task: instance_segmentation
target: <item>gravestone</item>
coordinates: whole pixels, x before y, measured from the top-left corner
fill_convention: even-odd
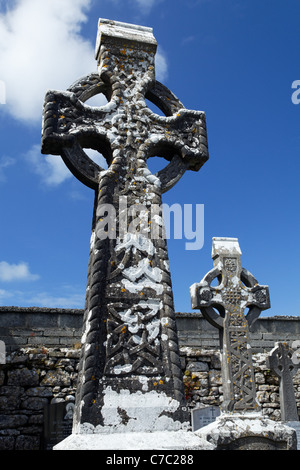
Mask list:
[[[256,392],[252,356],[249,338],[249,328],[258,317],[261,311],[270,307],[269,292],[268,287],[260,285],[250,272],[242,268],[240,259],[241,255],[238,239],[234,238],[217,238],[213,238],[212,255],[214,263],[214,268],[206,274],[200,283],[193,284],[190,289],[192,308],[201,310],[204,317],[213,325],[219,329],[220,335],[220,347],[222,355],[222,377],[223,399],[221,407],[222,412],[215,422],[197,431],[202,436],[215,445],[216,449],[289,449],[295,447],[295,433],[289,428],[280,423],[276,423],[263,417],[260,412],[260,406],[256,398]],[[215,279],[219,280],[217,286],[210,285]],[[245,316],[246,306],[249,310]]]
[[[43,442],[43,450],[52,450],[54,446],[72,434],[72,430],[74,407],[74,402],[65,402],[53,403],[49,404],[44,407],[44,419]]]
[[[297,421],[289,421],[285,423],[286,425],[290,427],[296,432],[297,450],[300,450],[300,424],[299,420]]]
[[[155,80],[155,56],[157,45],[151,28],[100,19],[99,24],[96,51],[98,72],[78,80],[65,92],[49,91],[45,97],[42,142],[42,153],[60,155],[75,177],[95,191],[95,200],[90,249],[81,354],[72,439],[67,440],[55,448],[107,448],[104,446],[151,446],[156,432],[170,432],[157,445],[187,445],[200,446],[202,440],[191,434],[178,435],[179,431],[186,432],[190,425],[185,403],[167,248],[161,208],[161,195],[175,185],[187,170],[198,171],[208,158],[204,112],[187,110],[171,91]],[[155,156],[163,157],[170,163],[154,176],[147,167],[147,159]],[[108,169],[104,171],[86,155],[85,148],[91,148],[103,154],[107,161]],[[98,108],[88,106],[87,100],[98,93],[106,95],[109,104]],[[146,106],[146,97],[163,111],[165,116],[156,115]],[[136,432],[148,434],[145,440],[130,437]],[[110,433],[121,434],[122,439],[112,438]],[[154,209],[155,213],[149,222],[148,214]]]
[[[268,357],[268,366],[279,378],[279,391],[281,411],[281,417],[282,421],[299,421],[299,419],[296,402],[293,383],[293,377],[296,373],[299,367],[293,360],[294,351],[289,347],[287,343],[277,342]]]
[[[0,364],[6,364],[6,346],[4,341],[0,341]]]
[[[202,407],[195,408],[191,411],[192,417],[192,430],[195,431],[215,421],[216,419],[220,414],[220,408],[216,406],[204,406]]]
[[[279,391],[281,414],[281,419],[289,426],[295,429],[297,437],[297,449],[300,450],[300,425],[293,383],[293,377],[299,368],[299,363],[296,357],[293,349],[289,347],[287,343],[277,342],[268,357],[268,366],[279,378]]]

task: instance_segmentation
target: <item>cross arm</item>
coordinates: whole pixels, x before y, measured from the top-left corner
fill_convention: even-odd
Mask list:
[[[253,275],[249,271],[242,267],[241,274],[241,280],[249,290],[252,294],[248,302],[247,307],[250,307],[246,317],[250,328],[252,326],[259,316],[262,310],[270,309],[270,303],[269,286],[259,285],[257,281]]]
[[[211,286],[211,282],[216,278],[221,279],[222,272],[218,266],[208,272],[204,278],[198,283],[193,284],[190,288],[191,299],[192,309],[200,309],[204,317],[215,327],[219,329],[223,329],[223,318],[215,311],[213,307],[220,307],[221,298],[217,288]]]
[[[74,139],[75,138],[66,131],[72,126],[67,124],[69,120],[65,115],[66,114],[65,110],[70,108],[72,103],[76,105],[78,100],[72,93],[66,92],[59,92],[49,90],[46,94],[44,102],[42,133],[42,153],[45,154],[60,155],[62,146],[66,145],[70,146]],[[64,118],[64,130],[60,129],[62,120]]]
[[[96,139],[95,136],[94,120],[96,113],[98,118],[104,116],[105,112],[99,109],[95,110],[92,108],[83,104],[81,100],[72,92],[62,92],[49,90],[46,94],[44,104],[41,149],[43,154],[61,155],[66,164],[72,173],[81,181],[88,186],[96,189],[97,185],[99,172],[104,170],[88,157],[81,147],[94,148],[104,154],[109,154],[110,150],[104,132],[98,131],[100,138]],[[81,126],[85,123],[84,130]]]
[[[147,112],[150,129],[149,136],[141,147],[141,151],[148,156],[160,156],[165,158],[170,161],[176,152],[181,157],[185,164],[186,168],[197,172],[209,158],[207,138],[205,113],[201,111],[195,111],[182,108],[171,116],[161,116],[155,115],[150,111]]]
[[[101,126],[95,126],[95,122],[103,120],[110,110],[106,109],[108,107],[94,108],[84,104],[74,93],[70,92],[48,91],[45,97],[43,116],[42,147],[42,152],[57,155],[61,153],[61,146],[71,146],[76,138],[83,147],[91,144],[92,135],[97,132],[101,133]],[[97,141],[97,145],[101,147],[101,140]],[[105,133],[103,128],[103,137],[105,137]],[[113,102],[110,108],[113,108]]]
[[[177,183],[187,170],[198,171],[209,158],[206,128],[206,122],[205,113],[201,112],[187,110],[183,107],[174,111],[174,106],[167,109],[172,109],[173,114],[166,117],[155,115],[147,109],[145,110],[149,120],[151,132],[149,137],[140,148],[140,154],[147,158],[153,156],[160,156],[171,162],[155,175],[160,181],[161,185],[161,192],[165,193]],[[160,109],[164,109],[163,105]]]

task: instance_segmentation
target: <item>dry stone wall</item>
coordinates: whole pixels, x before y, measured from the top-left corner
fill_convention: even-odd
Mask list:
[[[37,450],[43,448],[44,408],[47,404],[65,401],[74,402],[80,351],[81,324],[83,311],[79,310],[37,309],[8,308],[0,307],[0,340],[6,344],[6,359],[4,364],[0,364],[0,450]],[[222,399],[221,365],[216,331],[198,314],[177,314],[177,322],[186,398],[190,409],[198,404],[220,406]],[[275,341],[285,341],[290,344],[300,338],[300,317],[269,317],[258,320],[252,333],[251,340],[253,351],[257,397],[262,407],[263,414],[280,421],[279,387],[278,378],[266,367],[266,354],[273,348]],[[300,371],[294,378],[294,387],[298,408],[300,412]]]
[[[215,350],[181,347],[182,361],[182,366],[184,373],[184,380],[186,397],[189,407],[192,408],[200,404],[220,406],[222,402],[222,382],[220,357],[219,353]],[[267,367],[266,360],[268,353],[257,353],[253,355],[256,389],[256,396],[262,408],[262,414],[276,421],[281,419],[279,396],[279,380],[271,370]],[[300,414],[300,371],[298,371],[293,380],[295,393],[299,416]]]
[[[30,347],[16,350],[7,356],[6,364],[0,366],[0,450],[38,450],[43,448],[44,407],[48,404],[64,401],[70,401],[74,402],[77,378],[77,367],[79,359],[80,349],[64,348],[51,348],[43,347],[37,348]]]

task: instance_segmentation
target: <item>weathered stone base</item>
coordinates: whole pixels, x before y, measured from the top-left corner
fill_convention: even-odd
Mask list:
[[[102,390],[102,396],[99,394],[99,406],[97,406],[97,400],[94,408],[90,413],[91,420],[84,420],[81,415],[80,421],[73,420],[73,433],[78,434],[93,434],[130,433],[145,432],[150,433],[160,431],[169,431],[190,430],[190,418],[187,409],[181,405],[179,401],[167,395],[163,392],[154,390],[148,391],[131,391],[129,380],[126,388],[115,392],[110,385]],[[140,376],[140,380],[144,379],[143,384],[147,387],[147,377]],[[96,425],[92,425],[92,419],[97,423]],[[130,385],[134,385],[133,377]],[[100,416],[103,424],[98,424],[100,422]]]
[[[215,450],[297,450],[296,437],[296,431],[280,422],[273,421],[264,417],[259,413],[248,413],[243,414],[231,413],[223,413],[212,423],[196,431],[195,434],[211,443]]]
[[[52,450],[213,450],[214,446],[204,439],[192,432],[180,430],[178,431],[142,432],[117,433],[109,434],[73,434],[55,446]]]

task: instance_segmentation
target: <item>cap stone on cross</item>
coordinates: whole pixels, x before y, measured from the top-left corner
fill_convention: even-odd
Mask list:
[[[128,42],[128,41],[143,44],[141,43],[147,44],[152,47],[155,53],[157,46],[157,42],[153,34],[153,29],[151,28],[142,26],[115,21],[107,19],[99,19],[98,26],[98,30],[95,51],[95,58],[98,62],[100,51],[100,46],[106,39],[110,39],[114,41]]]
[[[241,256],[242,253],[240,248],[239,243],[237,238],[219,237],[213,237],[212,242],[212,258],[215,259],[216,257],[220,257],[228,254],[233,255]]]

